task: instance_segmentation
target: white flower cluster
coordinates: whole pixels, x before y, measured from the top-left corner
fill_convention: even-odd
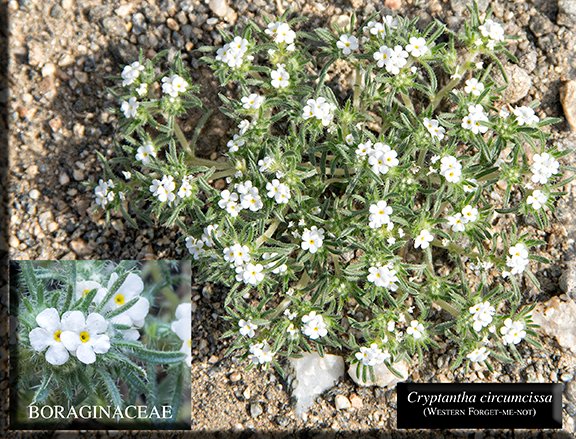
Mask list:
[[[336,44],[337,48],[340,49],[345,56],[350,55],[354,51],[358,50],[359,46],[358,39],[354,36],[347,34],[342,34]]]
[[[425,229],[423,229],[415,239],[414,247],[417,248],[425,249],[429,247],[431,242],[433,241],[434,237],[430,232],[429,230]]]
[[[105,354],[110,348],[110,338],[106,333],[109,324],[100,313],[91,313],[86,318],[81,311],[69,311],[64,313],[61,320],[58,310],[54,308],[48,308],[39,313],[36,317],[37,328],[32,329],[29,334],[30,345],[35,351],[40,352],[46,350],[45,359],[51,364],[57,366],[65,364],[69,360],[70,355],[74,356],[81,362],[85,364],[93,364],[96,360],[96,354]]]
[[[469,308],[469,311],[472,316],[473,322],[473,329],[478,332],[482,330],[485,327],[489,326],[493,319],[493,315],[495,314],[495,309],[488,301],[484,301],[473,306]]]
[[[392,263],[382,266],[373,266],[369,268],[369,274],[367,280],[372,283],[376,286],[385,288],[391,291],[395,291],[399,288],[396,282],[398,282],[397,272]]]
[[[253,338],[255,336],[255,332],[257,329],[259,327],[250,320],[247,321],[243,319],[240,319],[238,323],[239,329],[240,327],[239,332],[240,334],[249,338]]]
[[[302,237],[301,248],[308,251],[313,254],[317,252],[323,245],[324,236],[325,232],[323,228],[318,229],[318,226],[313,226],[309,229],[307,228],[303,230]]]
[[[560,164],[553,156],[546,152],[540,154],[535,154],[533,157],[533,163],[530,168],[533,175],[531,179],[535,183],[546,184],[550,178],[554,175],[558,173]]]
[[[179,96],[179,94],[184,93],[188,89],[189,85],[185,79],[175,73],[174,75],[168,76],[162,78],[162,89],[163,93],[169,95],[171,98],[175,98]]]
[[[377,62],[377,66],[381,68],[384,66],[387,72],[393,75],[398,75],[401,68],[407,64],[408,52],[403,49],[401,45],[396,45],[393,49],[385,45],[382,45],[377,52],[373,53],[373,57]]]
[[[191,351],[191,314],[192,312],[191,303],[181,303],[176,309],[175,314],[176,320],[171,323],[171,329],[182,341],[182,345],[179,351],[186,355],[185,361],[188,366],[191,367],[191,358],[192,360]]]
[[[156,158],[157,156],[156,150],[151,141],[146,141],[142,146],[138,147],[136,156],[134,157],[145,165],[150,163],[152,158]]]
[[[424,118],[423,123],[426,128],[431,136],[436,139],[441,140],[445,137],[445,133],[446,131],[444,127],[440,126],[439,121],[435,119]]]
[[[127,100],[122,101],[121,106],[121,110],[126,118],[132,118],[136,117],[138,109],[140,105],[140,103],[138,102],[136,97],[131,97]]]
[[[376,343],[372,343],[369,347],[361,347],[359,352],[355,354],[356,359],[361,362],[364,366],[373,367],[382,364],[391,358],[391,356],[388,351],[383,351]]]
[[[251,181],[249,180],[234,185],[234,190],[237,192],[232,192],[229,190],[225,190],[220,193],[221,198],[218,203],[218,206],[223,209],[232,217],[237,217],[241,210],[247,209],[253,212],[260,210],[263,206],[262,200],[259,194],[258,188],[254,187]],[[283,192],[284,196],[289,196],[289,191],[287,195]]]
[[[526,336],[525,326],[524,322],[518,321],[514,321],[510,318],[508,318],[504,321],[504,325],[500,328],[500,332],[503,336],[503,340],[504,344],[511,345],[511,344],[515,345],[521,342]]]
[[[399,162],[396,151],[392,150],[389,145],[379,142],[372,144],[372,140],[368,140],[365,142],[359,144],[356,150],[356,153],[359,158],[366,158],[374,173],[384,175],[388,173],[391,168],[398,166]]]
[[[463,118],[461,126],[465,129],[471,131],[475,134],[481,133],[482,134],[486,133],[489,127],[481,123],[484,122],[489,122],[488,116],[484,111],[482,105],[478,104],[472,104],[468,106],[468,115]]]
[[[214,243],[213,238],[219,238],[222,236],[222,232],[219,228],[218,224],[211,224],[205,227],[202,235],[200,239],[193,237],[186,237],[185,242],[187,248],[189,252],[196,261],[205,253],[204,247],[213,247]]]
[[[489,352],[486,347],[482,346],[482,347],[477,348],[470,352],[466,357],[471,361],[476,363],[485,362],[489,355]]]
[[[441,158],[440,163],[440,173],[448,182],[452,183],[456,183],[460,182],[462,175],[462,165],[458,161],[456,157],[448,155]]]
[[[250,356],[250,360],[251,360],[253,364],[260,365],[264,364],[269,363],[273,360],[274,355],[270,347],[266,341],[260,343],[254,344],[249,347]]]
[[[264,102],[265,101],[265,97],[261,95],[254,93],[250,94],[250,95],[242,97],[241,100],[243,108],[247,110],[255,110],[259,109]]]
[[[548,201],[548,196],[543,191],[539,190],[534,190],[531,195],[527,197],[526,201],[528,205],[532,206],[533,209],[538,210],[545,206],[547,201]]]
[[[464,92],[468,94],[472,94],[474,96],[480,96],[484,90],[485,88],[484,83],[480,82],[475,78],[471,78],[466,81],[465,84]]]
[[[236,272],[236,280],[252,286],[256,286],[263,281],[265,275],[263,271],[265,267],[261,264],[257,263],[258,264],[253,263],[248,246],[237,243],[223,249],[223,253],[225,261],[230,263]]]
[[[447,217],[448,224],[454,232],[463,232],[467,223],[475,222],[478,218],[479,213],[477,208],[470,205],[468,205],[463,208],[461,212]]]
[[[528,125],[533,125],[539,122],[539,117],[535,113],[535,111],[530,107],[524,106],[514,108],[513,113],[516,117],[517,122],[519,126]]]
[[[388,15],[384,16],[382,22],[369,21],[363,29],[364,34],[376,36],[380,38],[384,38],[387,34],[387,31],[396,29],[398,26],[398,21],[394,16]]]
[[[294,51],[295,47],[294,43],[296,38],[296,34],[290,27],[288,23],[282,22],[272,22],[268,24],[267,29],[265,29],[265,33],[271,37],[275,43],[279,45],[283,44],[287,45],[286,50],[290,51]]]
[[[528,254],[528,250],[526,246],[522,243],[517,243],[517,244],[509,248],[509,255],[507,258],[506,264],[511,270],[511,274],[519,274],[523,272],[529,263]]]
[[[277,179],[273,179],[272,182],[268,182],[266,186],[267,192],[267,197],[274,199],[276,203],[281,204],[287,204],[291,197],[290,190],[286,184],[282,183]]]
[[[271,85],[275,88],[285,88],[289,86],[289,81],[290,77],[289,73],[285,69],[285,64],[277,64],[276,69],[271,71]]]
[[[150,185],[149,190],[161,203],[167,202],[171,205],[176,199],[176,194],[174,193],[176,186],[173,176],[169,175],[164,175],[161,180],[155,179],[152,180],[152,185]]]
[[[327,335],[327,327],[325,322],[322,316],[316,313],[316,311],[311,311],[310,313],[302,317],[302,332],[311,339],[314,340],[321,338]]]
[[[406,331],[407,334],[412,336],[415,340],[418,340],[424,337],[425,330],[424,325],[416,320],[412,320]]]
[[[139,77],[142,71],[144,71],[144,66],[140,62],[137,61],[125,66],[122,71],[121,75],[122,79],[122,86],[128,86],[133,84]]]
[[[332,103],[327,101],[324,97],[319,97],[315,99],[308,99],[306,105],[303,109],[302,117],[306,120],[312,118],[314,118],[321,121],[323,126],[328,126],[332,121],[334,116],[334,112],[336,109],[336,105]]]
[[[106,207],[108,203],[114,200],[116,194],[112,190],[115,186],[113,181],[109,179],[109,180],[105,181],[100,178],[99,183],[95,188],[94,191],[95,200],[96,204],[104,208]]]
[[[242,66],[248,49],[249,41],[239,36],[236,36],[230,43],[226,43],[223,47],[218,49],[215,59],[226,64],[231,68],[236,69]],[[250,60],[254,57],[248,55],[247,59]]]
[[[391,228],[392,224],[390,216],[393,212],[392,207],[388,206],[386,201],[382,200],[374,204],[371,204],[369,209],[370,213],[369,218],[369,227],[373,229],[378,229],[385,225]]]
[[[498,23],[488,18],[483,24],[479,26],[479,30],[482,36],[488,39],[486,46],[491,50],[493,50],[496,43],[504,41],[504,30],[502,26]]]

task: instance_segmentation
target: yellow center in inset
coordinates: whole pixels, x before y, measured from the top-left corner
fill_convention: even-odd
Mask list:
[[[84,289],[82,293],[82,297],[88,296],[87,295],[91,290],[87,288],[88,289]]]
[[[80,339],[82,342],[83,343],[87,343],[90,339],[90,334],[86,331],[82,331],[79,335]]]
[[[59,329],[55,331],[53,335],[54,340],[58,342],[61,342],[60,334],[61,336],[62,331]]]
[[[188,347],[191,347],[191,338],[187,340],[187,343]]]
[[[124,295],[123,295],[119,293],[114,298],[114,302],[119,306],[123,305],[125,303],[125,299]]]

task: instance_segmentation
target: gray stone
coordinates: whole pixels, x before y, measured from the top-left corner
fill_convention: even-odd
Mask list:
[[[250,404],[250,414],[252,418],[256,418],[262,414],[263,413],[263,409],[261,404],[257,403],[254,403]]]
[[[569,262],[566,270],[564,271],[559,280],[559,286],[567,295],[576,300],[576,261]]]
[[[468,6],[472,6],[474,2],[473,0],[451,0],[450,3],[453,10],[456,14],[460,15],[466,11]],[[486,11],[489,4],[489,0],[478,0],[477,2],[479,10],[482,12]]]
[[[209,7],[212,12],[219,17],[222,18],[231,23],[235,22],[237,18],[236,12],[231,8],[226,0],[209,0]]]
[[[517,102],[521,99],[526,96],[532,87],[532,80],[527,72],[517,65],[513,64],[506,64],[504,67],[508,81],[507,87],[503,93],[502,98],[503,102],[512,104]],[[499,71],[495,76],[495,82],[499,85],[506,85],[506,82]]]
[[[576,27],[576,0],[559,0],[558,5],[557,24],[562,25],[568,27]]]
[[[548,34],[554,31],[554,25],[549,18],[541,14],[537,13],[530,18],[529,27],[536,37],[540,37],[544,35]]]
[[[556,339],[559,345],[576,353],[576,304],[573,300],[561,301],[557,296],[544,303],[539,303],[534,310],[532,317],[533,321],[541,327],[540,331],[547,335]]]
[[[116,16],[108,17],[102,20],[102,25],[108,36],[115,37],[124,37],[126,34],[126,29],[124,23],[120,18]]]
[[[338,380],[344,375],[344,361],[342,357],[334,355],[326,355],[322,357],[316,353],[304,353],[301,358],[290,359],[290,364],[295,376],[292,388],[292,394],[296,401],[296,413],[301,419],[313,404],[316,397],[335,385]]]
[[[559,90],[560,98],[561,103],[564,111],[565,116],[570,127],[572,131],[576,131],[576,80],[571,80],[563,83]]]
[[[378,365],[373,367],[374,375],[374,381],[367,373],[367,380],[363,381],[362,376],[356,375],[357,364],[352,364],[349,366],[348,373],[355,383],[361,386],[376,386],[386,388],[391,388],[398,383],[406,380],[410,374],[409,369],[409,364],[405,361],[401,361],[392,365],[395,370],[399,372],[402,377],[399,377],[392,373],[385,364]]]
[[[338,394],[340,395],[336,395],[335,400],[335,406],[337,410],[345,410],[351,408],[351,403],[349,399],[344,395]]]

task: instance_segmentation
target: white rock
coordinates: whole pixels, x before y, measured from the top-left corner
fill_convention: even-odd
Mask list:
[[[538,304],[533,312],[532,317],[534,322],[541,326],[540,331],[551,337],[555,337],[560,346],[571,350],[576,354],[576,303],[571,300],[565,302],[556,297],[554,297],[544,304]]]
[[[349,399],[344,395],[338,394],[340,395],[336,395],[335,400],[335,406],[337,410],[345,410],[351,408],[351,403]]]
[[[339,379],[345,374],[344,361],[342,357],[334,355],[326,355],[322,358],[316,353],[305,353],[301,358],[291,359],[290,364],[295,374],[295,378],[293,383],[292,394],[296,400],[296,413],[301,419],[314,402],[315,398],[328,389],[334,386]]]
[[[375,380],[372,380],[368,372],[366,382],[363,381],[361,375],[360,377],[356,375],[357,364],[351,364],[347,372],[355,383],[361,386],[377,386],[387,388],[391,388],[398,383],[407,379],[410,374],[409,369],[409,364],[405,361],[401,361],[392,365],[394,369],[398,371],[402,376],[404,378],[400,378],[395,375],[383,364],[374,367],[374,375]]]

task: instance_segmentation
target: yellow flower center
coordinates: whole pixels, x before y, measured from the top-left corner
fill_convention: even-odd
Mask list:
[[[119,293],[114,298],[114,302],[119,306],[123,305],[125,303],[125,299],[124,295]]]
[[[88,289],[84,289],[82,293],[82,297],[86,297],[91,290],[87,288]]]
[[[62,331],[59,329],[55,331],[53,335],[54,340],[58,342],[61,342],[61,338],[60,338]]]
[[[188,347],[191,347],[191,339],[192,338],[188,339],[186,343],[187,343]]]
[[[83,343],[87,343],[90,339],[90,334],[86,331],[82,331],[79,335],[80,339],[82,342]]]

